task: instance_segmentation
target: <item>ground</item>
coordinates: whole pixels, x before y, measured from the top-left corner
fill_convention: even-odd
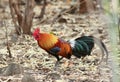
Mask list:
[[[65,59],[61,60],[61,62],[57,70],[54,69],[54,67],[56,60],[54,57],[47,53],[38,46],[37,43],[31,35],[24,35],[18,36],[14,34],[14,25],[10,16],[10,11],[8,6],[7,6],[5,11],[4,12],[2,8],[0,12],[1,13],[1,18],[3,18],[2,16],[6,16],[5,24],[3,24],[3,20],[0,20],[1,24],[0,25],[0,40],[0,70],[0,81],[11,82],[62,82],[111,82],[111,78],[112,78],[110,65],[103,60],[103,62],[99,65],[96,64],[100,61],[102,55],[100,50],[96,45],[92,52],[91,56],[87,56],[84,60],[80,59],[77,58],[73,56],[70,60]],[[78,14],[72,14],[66,13],[68,14],[63,14],[64,21],[62,23],[58,21],[51,25],[51,21],[54,17],[53,13],[50,12],[52,11],[57,12],[61,10],[61,5],[53,4],[52,5],[48,5],[47,8],[51,8],[46,12],[44,19],[45,22],[40,23],[42,22],[34,17],[32,32],[34,28],[39,27],[43,33],[44,32],[52,33],[61,38],[67,41],[67,40],[72,39],[85,35],[92,35],[100,39],[104,42],[108,49],[108,51],[110,51],[109,40],[107,25],[105,17],[105,15],[96,11],[95,13],[86,14],[82,15]],[[6,27],[8,31],[8,38],[11,52],[13,57],[11,58],[8,57],[9,54],[6,47]],[[35,12],[38,14],[39,7],[37,5],[35,8]],[[64,8],[68,8],[68,6],[62,6]],[[63,3],[62,3],[60,4],[67,5]],[[30,81],[28,81],[29,78]]]

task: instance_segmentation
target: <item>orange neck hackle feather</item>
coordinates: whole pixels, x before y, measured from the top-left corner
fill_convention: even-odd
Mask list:
[[[40,29],[38,28],[36,28],[33,33],[33,37],[36,38],[34,39],[38,41],[38,45],[42,48],[46,50],[50,49],[52,47],[57,43],[58,39],[57,37],[52,34],[44,33],[40,33]]]
[[[42,33],[40,33],[39,37],[40,35],[40,37],[38,41],[39,46],[44,49],[47,50],[53,47],[55,47],[53,46],[57,43],[58,39],[57,37],[52,34]]]

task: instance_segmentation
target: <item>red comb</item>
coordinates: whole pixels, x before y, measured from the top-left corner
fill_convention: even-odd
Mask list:
[[[39,34],[40,30],[39,28],[36,28],[33,33],[33,36],[36,36],[36,34]]]
[[[40,32],[40,29],[38,28],[36,28],[34,32]]]

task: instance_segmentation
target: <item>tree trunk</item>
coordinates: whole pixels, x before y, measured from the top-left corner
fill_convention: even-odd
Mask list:
[[[86,1],[84,0],[79,0],[80,4],[79,13],[83,14],[84,13],[88,12],[87,11]]]
[[[95,11],[95,5],[93,1],[94,0],[85,0],[87,5],[85,6],[87,6],[87,10],[89,13]]]
[[[93,0],[79,0],[80,5],[79,12],[79,13],[83,13],[81,14],[85,13],[89,13],[95,10],[95,3],[94,5]]]
[[[23,26],[22,24],[23,34],[31,34],[31,30],[33,19],[34,14],[33,10],[35,3],[34,5],[34,0],[27,0],[26,4],[27,3],[26,5],[25,12],[23,20],[23,24],[22,22]]]
[[[25,9],[25,13],[21,13],[20,5],[19,4],[20,0],[9,0],[10,7],[11,13],[11,14],[13,21],[14,24],[16,29],[16,33],[19,34],[23,33],[24,34],[31,34],[31,30],[34,13],[33,11],[34,5],[35,5],[34,0],[26,0],[26,4],[25,7],[26,5]]]

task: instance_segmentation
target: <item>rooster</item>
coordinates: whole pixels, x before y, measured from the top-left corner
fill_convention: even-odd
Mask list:
[[[67,41],[63,40],[64,39],[59,38],[56,36],[52,34],[46,33],[41,33],[39,28],[36,28],[33,33],[33,38],[34,36],[35,40],[37,40],[39,46],[47,52],[55,57],[56,57],[57,61],[55,65],[57,65],[58,64],[60,60],[64,58],[70,59],[72,55],[76,56],[78,58],[84,58],[86,56],[91,54],[93,48],[95,43],[99,46],[103,54],[102,57],[103,60],[103,57],[106,53],[106,60],[108,56],[108,52],[106,48],[106,47],[102,41],[92,36],[86,36],[78,37],[78,38]],[[61,55],[61,58],[60,57]]]

